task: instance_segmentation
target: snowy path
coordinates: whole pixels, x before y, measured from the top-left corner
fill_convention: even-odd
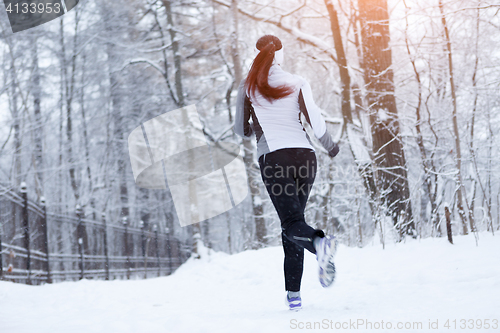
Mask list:
[[[241,253],[233,256],[217,253],[198,261],[190,260],[172,276],[147,280],[123,281],[91,281],[69,282],[37,287],[0,282],[0,333],[89,333],[93,332],[114,333],[170,332],[174,333],[217,332],[323,332],[332,331],[355,332],[371,331],[382,332],[500,332],[500,237],[482,233],[477,248],[473,236],[455,237],[455,245],[449,245],[445,239],[429,239],[389,245],[383,251],[380,245],[368,246],[362,249],[340,246],[337,258],[338,279],[331,289],[322,289],[317,279],[314,255],[306,255],[305,271],[302,285],[303,311],[291,313],[284,305],[284,284],[282,274],[282,249],[278,247]],[[475,319],[474,325],[489,323],[490,329],[461,329],[461,319]],[[429,329],[429,320],[434,323],[437,319],[439,329]],[[366,324],[361,325],[361,320],[372,322],[373,330]],[[448,318],[450,329],[443,327]],[[397,329],[398,322],[404,329]],[[495,323],[497,319],[497,329],[492,328]]]

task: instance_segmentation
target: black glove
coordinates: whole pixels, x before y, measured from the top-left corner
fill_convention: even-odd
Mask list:
[[[337,143],[334,143],[334,145],[330,151],[328,153],[330,157],[334,158],[339,152],[339,147]]]

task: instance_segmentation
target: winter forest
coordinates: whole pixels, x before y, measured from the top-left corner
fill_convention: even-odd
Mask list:
[[[311,84],[314,97],[341,151],[333,160],[311,134],[320,166],[306,211],[306,222],[336,235],[344,245],[362,247],[371,242],[385,244],[411,238],[447,237],[447,222],[453,235],[474,234],[481,231],[496,232],[500,227],[499,131],[500,127],[500,6],[492,0],[123,0],[117,1],[83,0],[67,14],[41,26],[13,34],[2,5],[0,24],[0,191],[18,193],[25,182],[28,198],[39,205],[43,197],[47,211],[55,216],[74,216],[77,205],[85,219],[98,222],[104,212],[108,225],[122,225],[125,220],[131,228],[155,228],[187,244],[190,252],[197,253],[198,238],[206,248],[232,253],[280,244],[280,222],[260,177],[256,156],[256,138],[242,139],[233,133],[237,86],[245,78],[254,57],[255,41],[264,34],[278,35],[284,46],[284,70],[303,77]],[[189,227],[180,227],[169,190],[147,190],[135,186],[126,139],[133,129],[161,114],[195,103],[207,142],[212,146],[225,142],[239,144],[247,173],[249,194],[241,204],[223,214]],[[6,228],[7,220],[3,214],[0,227]]]

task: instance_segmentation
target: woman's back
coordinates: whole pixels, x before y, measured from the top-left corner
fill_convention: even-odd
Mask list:
[[[241,82],[239,89],[236,108],[236,116],[234,130],[239,136],[250,136],[254,131],[257,138],[257,148],[258,156],[283,148],[305,148],[314,149],[301,121],[300,112],[304,114],[306,120],[311,126],[315,135],[326,150],[330,152],[337,147],[326,129],[326,125],[321,113],[321,109],[315,104],[309,83],[301,77],[284,71],[278,64],[273,64],[269,70],[268,81],[270,87],[289,86],[291,93],[278,99],[266,99],[257,89],[252,93],[247,90],[245,81]],[[253,122],[253,130],[249,123],[251,117]]]
[[[271,101],[266,100],[257,89],[254,95],[247,96],[252,106],[253,111],[252,118],[255,132],[259,141],[264,140],[269,148],[264,150],[259,149],[259,156],[264,153],[278,149],[290,147],[313,148],[301,122],[300,113],[299,97],[304,80],[281,69],[280,65],[273,65],[270,70],[268,79],[269,85],[274,87],[284,85],[291,87],[295,90],[287,96]]]

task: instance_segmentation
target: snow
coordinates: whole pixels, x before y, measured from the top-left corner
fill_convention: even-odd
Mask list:
[[[362,135],[359,131],[355,129],[355,127],[350,124],[347,125],[348,139],[353,153],[357,163],[367,165],[371,163],[371,158],[369,153],[362,139]]]
[[[379,109],[378,112],[378,117],[380,121],[384,122],[388,120],[389,118],[389,117],[388,113],[386,109]]]
[[[294,313],[286,309],[282,265],[282,249],[277,247],[248,251],[233,255],[203,251],[201,260],[190,259],[171,276],[144,280],[90,281],[68,282],[39,286],[29,286],[0,281],[0,332],[30,333],[151,332],[277,332],[303,331],[316,332],[333,330],[348,331],[368,331],[365,326],[348,326],[362,321],[381,326],[382,320],[385,329],[376,329],[377,332],[451,332],[472,332],[478,329],[453,329],[453,319],[459,326],[461,319],[489,320],[489,324],[493,326],[492,319],[500,320],[500,243],[498,238],[481,232],[477,247],[473,235],[454,237],[455,245],[448,244],[445,238],[409,240],[405,243],[387,244],[384,251],[375,238],[374,244],[361,248],[339,247],[336,263],[338,271],[337,279],[332,288],[322,289],[317,278],[315,257],[307,253],[302,288],[303,310]],[[422,329],[386,329],[387,325],[412,325],[416,322],[422,322]],[[429,323],[437,320],[438,329],[429,330]],[[451,329],[443,327],[449,318]]]

